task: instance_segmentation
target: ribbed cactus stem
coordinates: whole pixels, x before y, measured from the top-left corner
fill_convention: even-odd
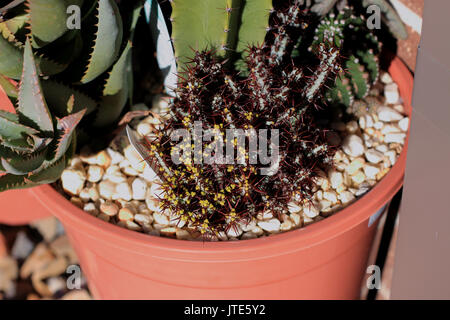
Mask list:
[[[317,95],[320,90],[325,84],[329,77],[331,73],[338,71],[339,66],[338,61],[339,56],[339,52],[336,48],[332,47],[328,48],[324,45],[321,45],[319,54],[321,55],[321,60],[320,65],[318,69],[314,74],[308,81],[306,86],[306,90],[304,95],[308,103],[312,103],[316,99]]]

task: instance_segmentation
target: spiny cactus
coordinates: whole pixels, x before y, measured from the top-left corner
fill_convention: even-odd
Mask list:
[[[340,56],[337,47],[327,44],[321,45],[317,52],[317,65],[294,66],[290,57],[293,46],[305,26],[305,13],[299,9],[297,0],[291,5],[276,10],[271,26],[272,33],[263,45],[248,47],[246,62],[249,72],[248,76],[244,77],[232,67],[215,51],[197,51],[186,68],[186,72],[181,80],[171,107],[171,116],[161,130],[140,142],[147,151],[149,164],[160,174],[165,195],[161,200],[162,208],[171,211],[179,220],[180,224],[186,224],[206,236],[213,236],[236,227],[238,223],[244,223],[267,209],[278,216],[288,211],[288,205],[293,199],[306,204],[311,198],[317,169],[331,165],[335,148],[327,143],[327,131],[314,126],[312,111],[316,103],[321,100],[326,85],[333,82],[340,67]],[[172,134],[177,134],[177,129],[200,130],[210,137],[189,136],[182,143],[172,141]],[[237,147],[237,152],[222,159],[224,145],[228,142]],[[240,136],[229,135],[229,129],[242,130],[245,134],[243,146]],[[260,158],[263,153],[275,160],[270,166]],[[175,163],[172,156],[178,152],[183,154],[181,162]],[[255,152],[250,146],[259,137],[259,150]],[[268,143],[266,151],[261,139],[264,135]],[[192,145],[194,156],[188,157]]]
[[[340,103],[350,107],[355,98],[362,99],[367,96],[372,85],[378,80],[379,72],[379,67],[378,56],[381,50],[381,44],[373,33],[367,27],[364,16],[357,17],[351,7],[346,7],[336,14],[331,13],[322,18],[318,26],[315,31],[315,35],[310,50],[314,51],[323,43],[329,43],[339,47],[343,56],[347,57],[344,66],[345,71],[342,71],[335,84],[327,94],[328,100],[334,103]]]
[[[24,52],[24,64],[21,82],[18,92],[17,114],[4,111],[0,111],[0,172],[7,174],[0,177],[0,191],[11,189],[27,187],[53,182],[57,180],[65,167],[67,159],[73,151],[74,135],[75,128],[85,113],[85,109],[75,113],[71,113],[63,118],[52,118],[43,94],[42,89],[32,51],[30,42],[26,41]],[[71,108],[69,99],[67,108]]]
[[[352,5],[361,3],[363,8],[366,10],[369,6],[374,5],[378,6],[383,14],[381,18],[392,34],[398,39],[407,39],[407,31],[401,19],[394,8],[389,3],[387,0],[317,0],[308,0],[303,2],[303,4],[311,8],[312,11],[323,17],[332,12],[335,8],[339,11],[348,5]]]
[[[217,56],[229,58],[235,56],[233,60],[239,59],[249,44],[256,45],[261,45],[264,41],[269,24],[269,16],[273,8],[271,0],[198,0],[194,1],[186,0],[171,0],[172,10],[171,20],[173,29],[172,36],[175,49],[175,54],[178,60],[179,70],[183,70],[187,61],[194,56],[194,50],[202,51],[209,48],[215,50]],[[242,66],[242,60],[238,60],[240,64]]]
[[[98,128],[105,128],[115,123],[121,114],[132,92],[131,61],[132,40],[134,31],[142,6],[141,1],[136,1],[120,12],[115,0],[26,0],[7,11],[3,10],[3,20],[0,24],[0,84],[16,106],[16,114],[0,112],[0,171],[7,174],[0,177],[0,191],[15,188],[22,188],[52,182],[58,179],[68,160],[75,149],[75,129],[78,125],[78,139],[89,137],[89,133]],[[82,9],[81,29],[69,30],[67,9],[73,4]],[[10,79],[21,80],[19,86],[14,86]]]

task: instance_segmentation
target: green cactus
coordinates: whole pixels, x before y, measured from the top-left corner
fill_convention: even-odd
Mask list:
[[[44,97],[36,63],[35,63],[30,41],[27,40],[24,50],[22,79],[18,92],[18,103],[15,114],[4,111],[0,111],[0,171],[6,174],[0,177],[0,191],[11,189],[28,187],[56,181],[65,167],[66,155],[72,151],[70,147],[73,142],[75,129],[85,113],[85,109],[76,113],[72,113],[62,118],[56,118],[52,117]]]
[[[233,56],[233,60],[238,60],[245,51],[249,45],[261,45],[264,41],[269,25],[269,16],[272,9],[272,0],[200,0],[196,1],[180,0],[173,0],[171,21],[173,26],[172,37],[178,62],[178,69],[183,71],[187,62],[195,55],[194,50],[200,51],[207,49],[215,50],[217,56],[229,58]]]
[[[387,0],[361,0],[337,0],[307,0],[306,2],[302,1],[306,6],[311,8],[311,11],[322,17],[327,15],[332,12],[335,8],[339,11],[348,5],[357,5],[361,4],[364,9],[367,9],[369,6],[374,5],[378,6],[383,14],[381,18],[384,23],[388,28],[392,35],[393,35],[398,39],[406,39],[408,36],[405,26],[394,8],[389,3]]]
[[[321,43],[328,43],[336,46],[340,48],[341,54],[346,59],[345,66],[345,72],[341,72],[336,83],[330,90],[327,95],[328,100],[334,103],[342,104],[348,107],[352,104],[355,98],[362,99],[366,97],[369,92],[371,86],[378,80],[379,74],[378,55],[381,50],[381,45],[376,36],[367,28],[364,16],[355,16],[353,8],[346,7],[336,14],[330,13],[322,18],[315,31],[314,39],[309,49],[315,52]]]

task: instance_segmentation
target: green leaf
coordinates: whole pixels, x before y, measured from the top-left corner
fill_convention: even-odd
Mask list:
[[[76,127],[79,123],[85,114],[86,110],[81,111],[70,115],[58,120],[57,124],[58,136],[55,142],[55,152],[54,159],[59,159],[65,154],[69,147],[71,143],[73,134]]]
[[[7,158],[2,157],[1,162],[2,166],[8,173],[16,175],[25,175],[39,168],[43,163],[45,159],[46,154],[46,150],[42,150],[33,154],[25,155],[17,155],[13,157]]]
[[[15,114],[4,111],[0,111],[0,136],[4,139],[10,141],[18,140],[25,141],[27,135],[37,134],[39,132],[32,128],[19,123],[18,116]]]
[[[86,109],[86,115],[92,113],[97,107],[98,103],[93,99],[85,94],[80,92],[76,89],[64,84],[51,80],[43,80],[41,83],[46,100],[52,112],[56,115],[61,117],[67,115],[67,103],[72,95],[74,96],[74,101],[73,112],[78,112],[82,110],[82,109]]]
[[[66,166],[66,157],[64,156],[55,162],[42,168],[38,173],[32,174],[29,178],[29,182],[37,184],[47,184],[52,183],[59,179]]]
[[[22,123],[29,125],[29,126],[44,132],[53,132],[53,124],[51,116],[44,98],[42,94],[42,90],[39,79],[36,66],[33,55],[30,42],[28,39],[25,46],[24,59],[24,64],[22,78],[19,90],[19,95],[17,111],[19,114]]]
[[[35,184],[34,183],[28,184],[25,182],[25,178],[24,176],[20,176],[9,174],[5,174],[7,175],[0,176],[0,192],[16,189],[23,189],[29,187],[35,186]]]
[[[30,10],[30,23],[34,46],[41,47],[56,40],[64,34],[68,30],[67,23],[68,16],[67,11],[68,6],[73,4],[78,6],[82,4],[82,1],[72,0],[28,0],[27,3]]]
[[[129,78],[127,77],[128,69],[130,66],[129,62],[131,58],[131,42],[128,43],[121,56],[110,73],[103,91],[104,96],[100,105],[94,125],[100,127],[110,125],[119,118],[127,101],[129,88],[128,84]]]
[[[119,91],[123,90],[126,83],[126,79],[127,67],[128,67],[127,63],[131,57],[131,51],[132,45],[130,41],[129,41],[126,46],[119,59],[113,67],[110,73],[103,90],[103,94],[104,96],[117,94]]]
[[[16,42],[12,42],[6,39],[2,36],[0,36],[0,74],[3,74],[5,76],[16,80],[19,79],[22,71],[22,67],[23,55],[20,43]]]
[[[24,52],[24,48],[22,44],[14,39],[7,39],[0,35],[0,74],[15,80],[19,80],[21,78]],[[39,74],[49,75],[53,75],[64,71],[67,66],[59,64],[43,57],[37,56],[35,59],[38,66]]]
[[[22,189],[32,187],[39,185],[52,183],[59,179],[66,165],[65,157],[62,157],[61,159],[50,166],[46,167],[41,171],[28,177],[9,174],[4,175],[0,177],[0,193],[7,190],[18,189]]]
[[[0,31],[2,32],[4,37],[6,38],[10,35],[14,35],[24,28],[28,19],[29,19],[29,15],[27,14],[21,14],[23,15],[18,15],[1,23],[0,24]]]
[[[119,54],[122,41],[123,32],[122,27],[122,22],[119,10],[114,0],[99,0],[97,10],[98,26],[95,40],[93,50],[91,54],[87,68],[84,75],[81,80],[82,83],[87,83],[93,80],[108,69],[114,62]]]
[[[0,74],[0,85],[4,91],[8,96],[8,97],[16,99],[18,98],[18,90],[16,86],[12,84],[8,78]]]

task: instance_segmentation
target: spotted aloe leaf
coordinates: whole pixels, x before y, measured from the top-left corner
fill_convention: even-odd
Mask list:
[[[19,94],[17,111],[22,123],[26,124],[42,132],[53,132],[53,124],[51,116],[45,100],[43,96],[40,81],[31,47],[30,41],[28,39],[25,46],[24,58],[24,62],[21,83],[19,89]]]
[[[103,91],[103,99],[100,105],[95,123],[95,125],[100,127],[112,124],[121,114],[128,98],[128,93],[129,87],[128,85],[129,77],[127,77],[128,69],[130,66],[132,44],[129,41],[121,56],[112,69],[110,73]]]
[[[123,35],[122,22],[119,10],[114,0],[98,0],[98,5],[96,9],[97,17],[97,30],[94,44],[85,73],[81,80],[82,83],[87,83],[93,80],[108,69],[116,60],[119,54]]]

